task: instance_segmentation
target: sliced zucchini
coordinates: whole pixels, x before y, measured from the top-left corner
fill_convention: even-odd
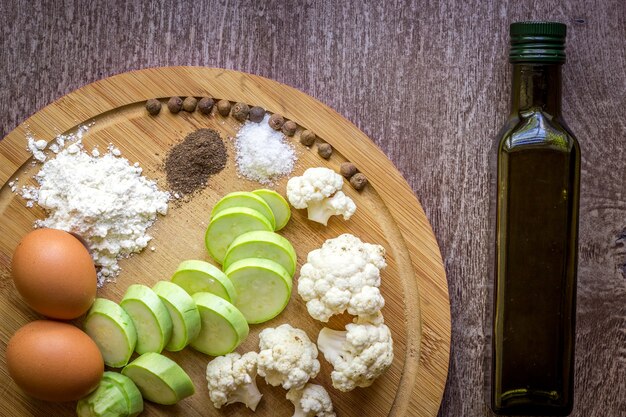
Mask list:
[[[188,344],[190,340],[195,338],[200,330],[200,316],[194,301],[186,291],[174,283],[167,281],[159,281],[153,286],[153,290],[161,299],[168,311],[172,322],[172,333],[165,349],[171,351],[180,351]]]
[[[161,352],[170,339],[172,332],[172,322],[167,308],[156,293],[147,286],[139,284],[134,284],[129,286],[120,304],[122,308],[126,311],[131,318],[137,332],[137,341],[135,349],[137,353],[142,354],[149,352]]]
[[[187,260],[180,263],[177,269],[171,279],[172,282],[183,288],[190,296],[197,292],[209,292],[221,297],[232,303],[236,298],[236,292],[232,283],[224,273],[218,268],[207,262],[199,260]]]
[[[281,230],[285,226],[286,226],[291,216],[291,212],[289,204],[287,202],[280,194],[273,190],[267,189],[259,189],[253,191],[253,193],[264,199],[266,203],[270,206],[275,218],[275,231]]]
[[[96,390],[86,397],[79,400],[76,406],[76,412],[79,417],[129,417],[129,406],[126,397],[118,385],[110,381],[102,379]]]
[[[236,207],[243,207],[252,209],[257,211],[267,218],[267,220],[272,224],[272,230],[275,226],[275,219],[273,211],[267,202],[261,197],[251,192],[240,191],[242,192],[232,192],[226,195],[217,202],[213,208],[211,214],[211,218],[212,218],[224,209]]]
[[[285,268],[291,277],[295,274],[297,261],[296,253],[290,242],[282,236],[274,232],[260,231],[252,231],[239,236],[231,243],[224,258],[223,267],[225,271],[231,264],[237,261],[248,258],[259,258],[268,259],[276,262]]]
[[[113,368],[117,368],[125,366],[128,362],[136,346],[137,340],[137,333],[135,327],[131,318],[121,306],[110,300],[102,298],[97,298],[94,302],[88,313],[84,322],[84,327],[85,331],[94,341],[98,347],[102,355],[105,364]]]
[[[238,293],[237,301],[235,305],[245,317],[248,323],[255,324],[267,321],[275,317],[284,310],[290,299],[292,287],[292,279],[288,272],[279,264],[268,259],[248,258],[233,263],[225,272],[232,281]]]
[[[151,401],[158,404],[170,405],[178,403],[181,400],[194,394],[195,390],[193,383],[188,375],[177,363],[159,353],[149,352],[140,356],[128,365],[122,370],[122,374],[127,376],[136,384],[144,399]]]
[[[273,231],[273,227],[266,217],[257,211],[249,208],[239,207],[235,207],[222,210],[213,217],[210,222],[205,235],[205,243],[208,250],[212,257],[222,265],[228,247],[234,239],[244,233],[257,230]]]
[[[189,344],[195,349],[208,355],[215,356],[220,356],[231,352],[236,349],[239,345],[247,336],[249,332],[249,327],[243,314],[233,305],[222,298],[210,293],[196,293],[192,296],[200,312],[201,320],[201,330],[199,335]]]
[[[144,408],[143,399],[139,390],[133,381],[128,377],[117,372],[105,371],[103,375],[103,381],[107,381],[117,385],[126,398],[128,406],[128,417],[135,417],[141,413]]]

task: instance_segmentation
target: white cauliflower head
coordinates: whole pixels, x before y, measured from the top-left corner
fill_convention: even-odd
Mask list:
[[[213,359],[207,366],[206,373],[210,398],[216,408],[238,402],[244,403],[247,407],[254,411],[261,399],[262,395],[259,391],[255,380],[257,372],[257,352],[248,352],[242,356],[238,353],[230,353],[224,356],[219,356]]]
[[[343,184],[343,177],[331,169],[322,167],[314,167],[306,170],[301,177],[292,177],[287,184],[287,196],[292,206],[298,209],[302,209],[306,208],[310,202],[319,201],[331,196],[342,188]]]
[[[367,387],[390,367],[393,360],[393,342],[391,332],[385,324],[370,324],[357,319],[355,323],[348,324],[345,331],[340,331],[324,328],[320,332],[318,339],[318,347],[328,362],[335,368],[331,374],[333,386],[337,389],[344,392],[350,391],[357,387]]]
[[[330,217],[336,215],[342,215],[344,220],[348,220],[356,211],[356,206],[352,199],[345,195],[342,191],[338,191],[334,196],[323,200],[309,203],[308,208],[308,219],[326,225]]]
[[[309,219],[326,225],[330,217],[334,215],[342,215],[345,221],[352,216],[356,210],[356,206],[351,198],[345,195],[341,190],[343,183],[343,177],[331,169],[322,167],[314,167],[306,170],[301,177],[292,177],[287,184],[286,194],[289,201],[292,206],[298,209],[308,208],[308,217]]]
[[[335,417],[336,415],[333,410],[332,400],[324,387],[316,384],[308,383],[304,388],[300,390],[293,388],[289,390],[286,396],[294,405],[295,411],[292,417]]]
[[[265,328],[259,335],[258,373],[265,378],[268,384],[275,386],[281,385],[285,389],[295,388],[300,389],[307,383],[309,379],[316,377],[320,369],[320,364],[317,359],[318,353],[316,345],[311,341],[303,330],[294,328],[288,324],[283,324],[275,328]]]
[[[379,291],[380,281],[380,270],[386,267],[385,254],[384,248],[380,245],[365,243],[358,238],[350,234],[343,234],[336,238],[327,240],[320,248],[312,251],[308,254],[307,263],[302,266],[298,283],[298,292],[306,303],[309,314],[314,318],[326,323],[332,315],[341,314],[347,310],[350,315],[372,315],[380,311],[384,305],[384,299]]]

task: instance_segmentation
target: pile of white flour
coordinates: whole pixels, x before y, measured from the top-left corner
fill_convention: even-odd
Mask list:
[[[88,154],[79,140],[59,152],[55,158],[46,161],[35,178],[39,187],[23,187],[19,193],[31,204],[35,202],[47,211],[47,217],[36,222],[35,227],[49,227],[77,233],[87,242],[98,271],[98,286],[114,279],[120,270],[118,259],[143,250],[152,238],[146,232],[160,214],[167,214],[169,194],[159,190],[155,182],[142,176],[142,170],[138,164],[131,165],[128,160],[120,156],[120,150],[110,145],[107,153],[101,156],[97,149]]]

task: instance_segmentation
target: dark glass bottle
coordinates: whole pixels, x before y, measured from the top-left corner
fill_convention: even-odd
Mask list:
[[[510,25],[511,42],[510,61],[513,65],[512,110],[509,119],[500,133],[497,157],[494,276],[491,366],[491,406],[494,412],[505,415],[569,415],[573,405],[573,389],[578,219],[580,168],[580,151],[578,143],[561,118],[561,67],[565,60],[564,48],[566,31],[565,24],[546,22],[521,22]]]

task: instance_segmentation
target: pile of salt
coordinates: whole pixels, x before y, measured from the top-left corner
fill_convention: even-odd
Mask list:
[[[236,160],[239,173],[246,178],[265,184],[269,184],[282,176],[288,175],[292,172],[297,158],[293,147],[282,133],[271,128],[268,123],[270,116],[265,114],[264,119],[258,123],[247,121],[241,128],[237,134],[235,147],[237,152]]]

